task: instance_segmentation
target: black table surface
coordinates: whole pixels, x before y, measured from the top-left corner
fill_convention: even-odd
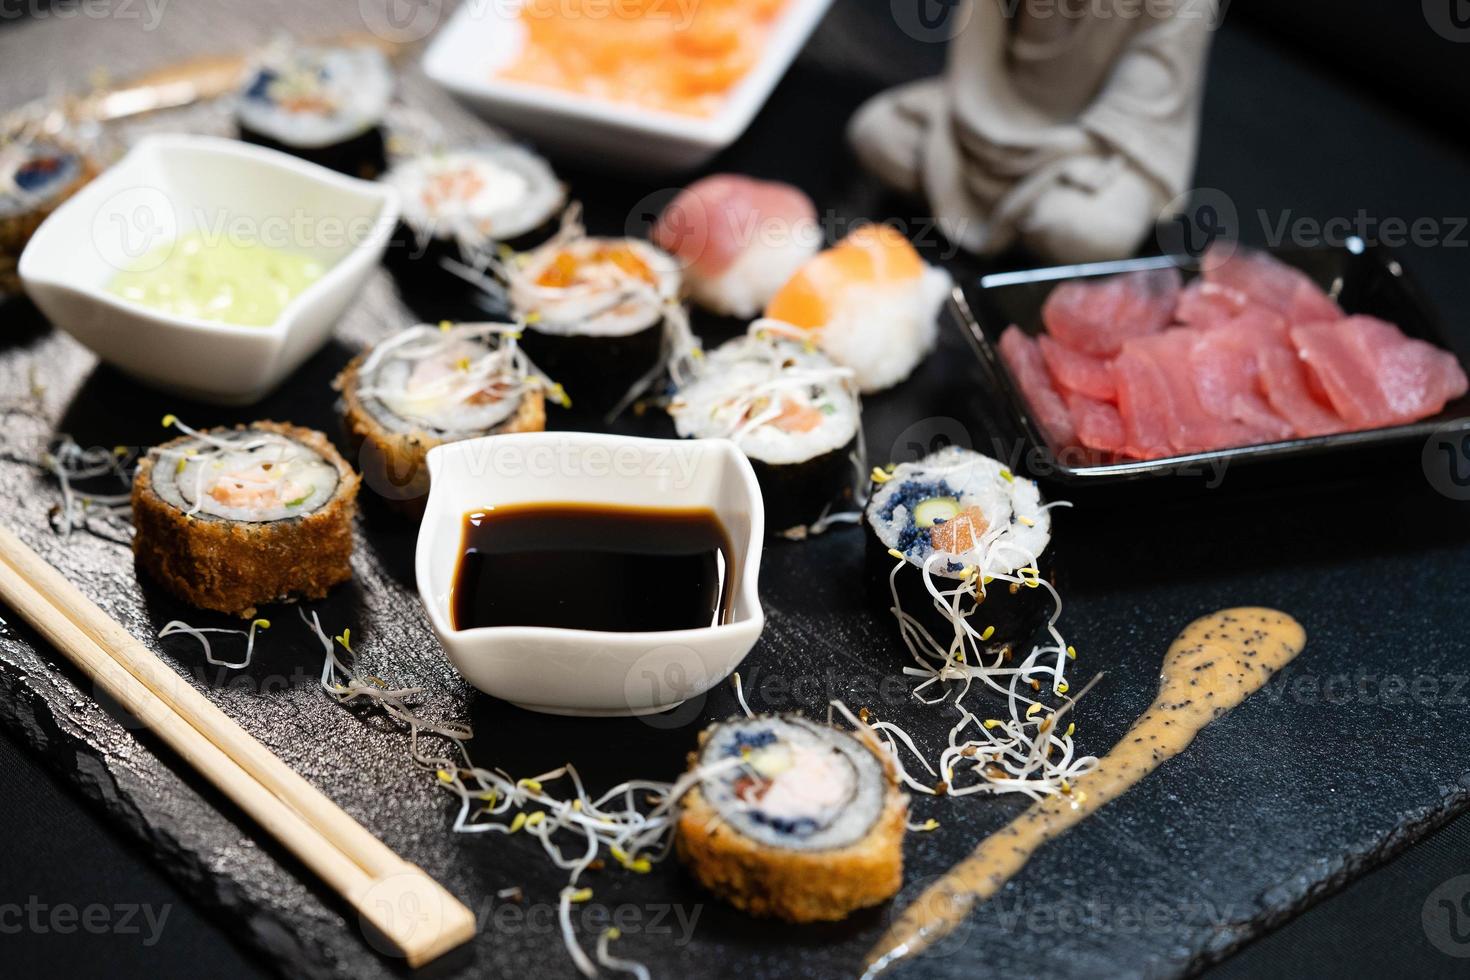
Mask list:
[[[1339,75],[1250,28],[1228,21],[1215,38],[1197,187],[1223,195],[1236,207],[1242,238],[1263,242],[1279,222],[1366,215],[1378,221],[1432,219],[1440,241],[1404,244],[1400,251],[1451,328],[1461,355],[1470,353],[1470,332],[1461,313],[1470,303],[1466,234],[1455,216],[1470,214],[1470,156],[1463,145],[1379,96],[1366,75]],[[138,851],[6,734],[0,741],[0,957],[7,975],[169,976],[206,971],[214,977],[264,975],[268,969],[231,942],[231,922],[203,915]],[[1470,872],[1470,817],[1463,817],[1210,971],[1213,976],[1464,976],[1468,960],[1448,955],[1442,929],[1432,921],[1446,881]],[[885,2],[841,0],[732,157],[749,166],[760,159],[763,138],[794,112],[811,118],[805,139],[778,152],[805,156],[802,168],[812,181],[850,182],[851,158],[841,141],[841,125],[849,108],[872,90],[938,70],[943,56],[937,45],[916,42],[898,29]],[[200,52],[225,50],[262,39],[279,26],[307,31],[324,23],[351,26],[354,3],[330,14],[283,2],[203,9],[205,5],[175,0],[155,31],[84,17],[0,26],[0,71],[4,71],[7,104],[40,94],[61,66],[80,77],[99,63],[121,72]],[[22,922],[34,906],[107,906],[114,924],[129,905],[136,931],[29,928]],[[1465,583],[1443,582],[1445,616],[1464,621]],[[1389,528],[1413,515],[1365,515],[1365,522]],[[1018,254],[991,267],[1022,267],[1032,262]],[[885,214],[884,201],[876,196],[864,210]],[[1470,955],[1470,940],[1449,950]],[[1460,537],[1445,546],[1464,548]]]

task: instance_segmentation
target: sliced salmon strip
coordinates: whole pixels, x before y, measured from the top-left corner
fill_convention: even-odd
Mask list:
[[[988,524],[981,510],[976,505],[962,510],[951,519],[934,524],[930,531],[931,546],[936,551],[958,555],[962,555],[972,550],[988,528]]]
[[[820,410],[808,404],[804,405],[790,398],[783,398],[781,412],[771,423],[783,431],[797,433],[811,432],[821,425],[824,417]]]
[[[812,258],[780,289],[767,306],[766,316],[808,329],[821,327],[830,320],[843,291],[852,286],[911,281],[922,275],[925,264],[908,240],[888,225],[869,225],[858,229],[837,244]]]

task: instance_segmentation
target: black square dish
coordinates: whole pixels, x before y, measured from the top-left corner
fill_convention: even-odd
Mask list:
[[[1056,445],[1042,431],[1017,384],[999,355],[999,335],[1013,323],[1032,336],[1042,333],[1041,307],[1052,289],[1066,280],[1100,278],[1124,272],[1178,266],[1187,283],[1197,275],[1186,256],[1158,256],[1109,262],[983,275],[957,304],[959,320],[978,357],[983,375],[1012,415],[1022,437],[1033,445],[1036,475],[1075,485],[1096,485],[1164,476],[1183,476],[1222,471],[1223,467],[1274,461],[1301,461],[1349,450],[1365,450],[1424,442],[1437,432],[1447,438],[1470,434],[1470,395],[1458,398],[1433,417],[1408,424],[1145,460],[1100,456],[1081,457],[1081,452]],[[1405,334],[1453,351],[1441,324],[1400,263],[1385,249],[1353,238],[1340,247],[1271,249],[1271,255],[1304,272],[1351,314],[1368,314],[1396,324]]]

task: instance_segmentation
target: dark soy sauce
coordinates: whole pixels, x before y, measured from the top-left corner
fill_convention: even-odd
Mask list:
[[[732,592],[730,537],[716,515],[708,509],[671,509],[564,503],[536,503],[487,508],[466,513],[451,602],[453,628],[528,626],[623,632],[701,628],[729,621]]]

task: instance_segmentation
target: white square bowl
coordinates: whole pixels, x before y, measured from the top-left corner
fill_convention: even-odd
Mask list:
[[[185,396],[222,404],[247,404],[261,399],[326,342],[334,325],[377,266],[398,218],[397,192],[387,186],[350,178],[279,152],[227,139],[186,135],[161,135],[144,138],[123,158],[51,214],[33,236],[19,260],[19,274],[27,293],[53,324],[66,331],[108,363],[150,385]],[[118,272],[145,259],[158,248],[195,230],[210,237],[236,237],[307,255],[324,265],[326,272],[287,305],[276,322],[267,326],[241,326],[161,313],[110,294],[105,287]]]
[[[744,133],[833,0],[790,0],[774,27],[759,61],[730,91],[721,110],[711,117],[697,117],[655,110],[498,78],[495,71],[509,62],[525,41],[516,0],[469,2],[460,7],[427,49],[421,65],[427,76],[465,102],[483,117],[531,139],[548,152],[590,157],[626,171],[671,172],[694,169]]]
[[[587,433],[549,432],[490,436],[436,447],[427,454],[431,488],[415,551],[417,585],[431,625],[455,668],[476,688],[530,710],[563,715],[640,715],[666,710],[705,692],[733,672],[757,641],[765,623],[757,585],[764,530],[763,500],[752,468],[743,453],[729,440],[661,440]],[[532,502],[711,509],[729,533],[733,553],[729,578],[734,590],[730,623],[705,628],[651,632],[612,632],[540,627],[483,627],[455,630],[451,615],[455,572],[462,549],[464,516],[471,511]],[[580,590],[597,589],[596,581],[575,580],[569,571],[568,586]]]

